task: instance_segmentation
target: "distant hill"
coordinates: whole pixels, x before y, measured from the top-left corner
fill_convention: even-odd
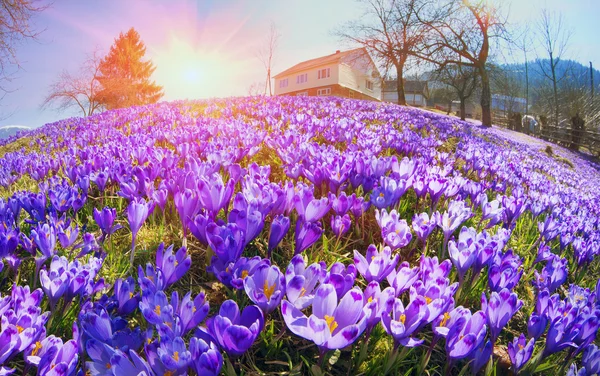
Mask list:
[[[4,126],[0,127],[0,139],[5,139],[15,135],[20,131],[25,130],[32,130],[29,127],[20,125],[7,125],[9,126]]]
[[[557,78],[577,82],[577,86],[590,87],[590,73],[588,65],[584,65],[579,62],[571,60],[561,60],[557,66],[556,71]],[[528,62],[528,71],[530,87],[534,87],[542,84],[548,81],[543,72],[542,67],[549,67],[549,59],[538,59]],[[509,72],[519,81],[525,86],[525,63],[518,64],[506,64],[500,67]],[[600,70],[594,68],[594,85],[596,90],[600,89]]]

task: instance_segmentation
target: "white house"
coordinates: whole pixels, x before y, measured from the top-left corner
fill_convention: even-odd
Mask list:
[[[422,107],[426,106],[427,99],[429,98],[428,81],[413,81],[405,80],[404,83],[405,100],[407,105]],[[385,80],[383,86],[383,101],[394,103],[398,103],[397,84],[397,80]]]
[[[333,54],[301,62],[274,76],[275,82],[275,95],[303,95],[314,96],[329,95],[361,99],[381,100],[381,77],[377,68],[364,47],[342,52],[338,50]]]

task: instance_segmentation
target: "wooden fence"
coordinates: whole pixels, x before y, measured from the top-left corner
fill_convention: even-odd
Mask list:
[[[600,133],[589,128],[597,129],[596,125],[586,125],[586,129],[581,130],[568,127],[547,126],[541,127],[539,123],[532,132],[519,124],[515,130],[565,147],[577,150],[584,150],[600,158]],[[498,116],[493,119],[494,124],[505,128],[512,129],[510,122],[507,118]]]

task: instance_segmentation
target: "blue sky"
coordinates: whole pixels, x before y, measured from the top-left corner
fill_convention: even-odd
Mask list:
[[[263,44],[271,21],[275,23],[281,35],[274,65],[274,73],[279,72],[300,61],[332,53],[336,50],[351,47],[340,42],[331,32],[346,21],[360,18],[362,14],[360,4],[352,0],[224,0],[220,1],[160,0],[94,1],[60,0],[33,20],[37,30],[43,30],[38,40],[25,42],[17,51],[22,67],[11,85],[14,92],[7,94],[0,102],[0,113],[11,116],[0,121],[0,125],[18,124],[35,127],[70,116],[80,116],[77,112],[57,112],[51,109],[41,110],[40,106],[51,84],[63,69],[75,71],[95,48],[106,53],[119,33],[135,27],[147,47],[147,55],[157,66],[153,79],[165,88],[165,100],[246,95],[251,84],[264,81],[264,70],[255,53]],[[600,0],[511,0],[505,2],[511,23],[533,23],[543,8],[563,14],[566,25],[572,29],[571,45],[566,56],[586,64],[591,61],[600,68],[600,39],[598,33],[597,16],[600,10]],[[520,56],[512,56],[507,52],[502,55],[509,60],[521,60]]]

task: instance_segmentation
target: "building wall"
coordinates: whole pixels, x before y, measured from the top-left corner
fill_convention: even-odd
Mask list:
[[[381,100],[382,96],[382,80],[378,77],[373,77],[373,70],[370,69],[369,65],[363,61],[361,62],[350,61],[347,63],[343,63],[339,65],[339,84],[344,87],[356,91],[373,98]],[[372,90],[368,89],[366,83],[369,79],[373,84]]]
[[[313,88],[336,84],[338,81],[339,70],[338,69],[339,65],[335,64],[331,65],[327,65],[313,68],[293,73],[293,74],[282,77],[276,78],[274,90],[275,95],[281,95]],[[319,79],[318,76],[318,70],[330,68],[330,77]],[[299,84],[297,82],[297,76],[307,73],[307,81]],[[288,87],[280,87],[280,82],[288,78]]]
[[[286,95],[293,96],[298,95],[317,96],[319,89],[323,89],[330,88],[331,94],[328,95],[349,98],[369,100],[379,100],[373,97],[349,88],[342,86],[338,84],[329,85],[304,89],[286,93],[280,95]]]
[[[405,93],[405,98],[407,105],[416,106],[426,106],[426,101],[423,95],[419,94]],[[397,92],[393,92],[385,91],[383,94],[383,101],[393,103],[398,103],[398,97]]]

